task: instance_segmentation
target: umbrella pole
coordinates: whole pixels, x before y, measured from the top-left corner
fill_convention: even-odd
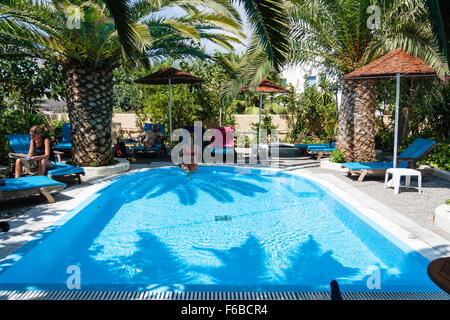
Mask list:
[[[169,119],[170,136],[170,148],[172,148],[172,112],[171,95],[171,80],[169,77],[169,115],[170,121]]]
[[[260,92],[260,105],[259,116],[259,120],[258,137],[258,146],[261,142],[261,121],[262,105],[262,92]]]
[[[400,92],[400,73],[397,73],[396,80],[397,84],[396,85],[396,99],[395,118],[394,139],[394,146],[393,163],[393,167],[397,169],[397,159],[398,139],[398,124],[399,112]]]

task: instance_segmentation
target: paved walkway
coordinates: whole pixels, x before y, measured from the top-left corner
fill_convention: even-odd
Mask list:
[[[392,189],[385,190],[383,186],[384,179],[380,178],[367,177],[365,182],[360,183],[354,178],[348,178],[345,173],[321,169],[318,162],[307,157],[298,157],[294,158],[282,158],[279,162],[279,168],[285,172],[302,170],[306,173],[311,173],[327,180],[329,176],[334,178],[337,182],[341,181],[343,187],[350,186],[385,205],[387,210],[392,209],[428,230],[432,231],[431,235],[436,234],[450,242],[450,234],[445,232],[434,225],[433,220],[434,209],[450,197],[450,182],[433,176],[424,179],[423,184],[424,193],[419,195],[415,189],[408,190],[403,188],[399,195],[395,196]],[[48,205],[43,197],[34,197],[18,200],[2,201],[0,208],[0,219],[10,219],[11,228],[9,232],[0,233],[0,259],[2,259],[33,238],[85,199],[108,183],[113,178],[109,177],[100,179],[88,179],[80,186],[74,181],[64,181],[69,185],[66,190],[55,195],[56,203]],[[137,163],[131,164],[131,170],[146,169],[150,167],[158,167],[162,165],[172,165],[169,157],[158,159],[138,159]]]

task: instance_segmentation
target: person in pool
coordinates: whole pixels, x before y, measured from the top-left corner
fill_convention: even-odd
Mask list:
[[[22,176],[22,171],[25,166],[30,172],[31,165],[37,166],[37,175],[45,175],[45,171],[52,168],[52,162],[54,159],[53,151],[51,147],[50,139],[44,135],[45,129],[41,126],[33,126],[30,130],[30,135],[31,137],[29,151],[27,155],[23,158],[16,159],[15,164],[15,177],[18,178]]]
[[[189,157],[189,159],[188,163],[184,163],[184,162],[180,165],[181,169],[188,173],[189,178],[191,173],[196,173],[198,170],[198,166],[196,162],[196,157],[198,153],[198,148],[196,144],[195,146],[194,139],[194,135],[192,132],[190,135],[191,140],[191,144],[189,145],[186,144],[183,148],[183,158],[188,157]]]

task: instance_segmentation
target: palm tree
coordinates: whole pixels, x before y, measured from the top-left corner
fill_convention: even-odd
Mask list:
[[[242,35],[238,13],[224,0],[185,1],[164,1],[150,0],[134,1],[131,5],[129,1],[69,0],[38,1],[16,0],[0,0],[0,43],[13,46],[19,50],[26,50],[33,58],[55,61],[66,68],[67,75],[66,88],[69,116],[72,126],[72,161],[76,166],[106,165],[110,164],[113,156],[111,149],[111,128],[113,97],[113,69],[120,65],[131,67],[141,64],[148,65],[149,59],[159,59],[169,56],[177,58],[185,56],[206,56],[196,42],[203,37],[229,48],[233,42],[239,42]],[[165,6],[180,6],[186,12],[182,17],[170,19],[158,18],[151,14]],[[229,34],[217,33],[216,30],[225,30]]]
[[[440,48],[443,53],[447,59],[449,70],[450,68],[450,7],[450,3],[446,0],[427,0],[426,3],[429,9],[431,17],[431,21],[433,28],[433,30],[436,35],[438,39]]]
[[[377,0],[341,0],[337,1],[323,0],[292,0],[290,9],[292,25],[291,31],[295,49],[291,51],[289,61],[293,64],[311,63],[322,66],[339,76],[350,72],[367,64],[394,49],[401,48],[408,52],[421,57],[441,75],[445,74],[448,70],[445,59],[440,52],[429,22],[426,16],[427,12],[423,0],[397,0],[389,1]],[[342,89],[343,99],[339,114],[339,127],[337,141],[338,148],[345,153],[346,161],[375,161],[375,83],[371,81],[345,81]],[[382,6],[380,29],[370,30],[366,23],[369,16],[366,9],[373,4]]]

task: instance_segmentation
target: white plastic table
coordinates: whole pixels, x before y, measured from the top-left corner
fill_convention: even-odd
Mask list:
[[[404,168],[391,168],[386,170],[384,187],[386,188],[392,186],[394,187],[394,194],[398,194],[399,192],[401,176],[405,176],[406,182],[405,187],[410,187],[411,176],[417,176],[418,180],[418,192],[422,194],[422,176],[420,171],[412,169]],[[389,174],[392,174],[392,185],[388,185]]]

